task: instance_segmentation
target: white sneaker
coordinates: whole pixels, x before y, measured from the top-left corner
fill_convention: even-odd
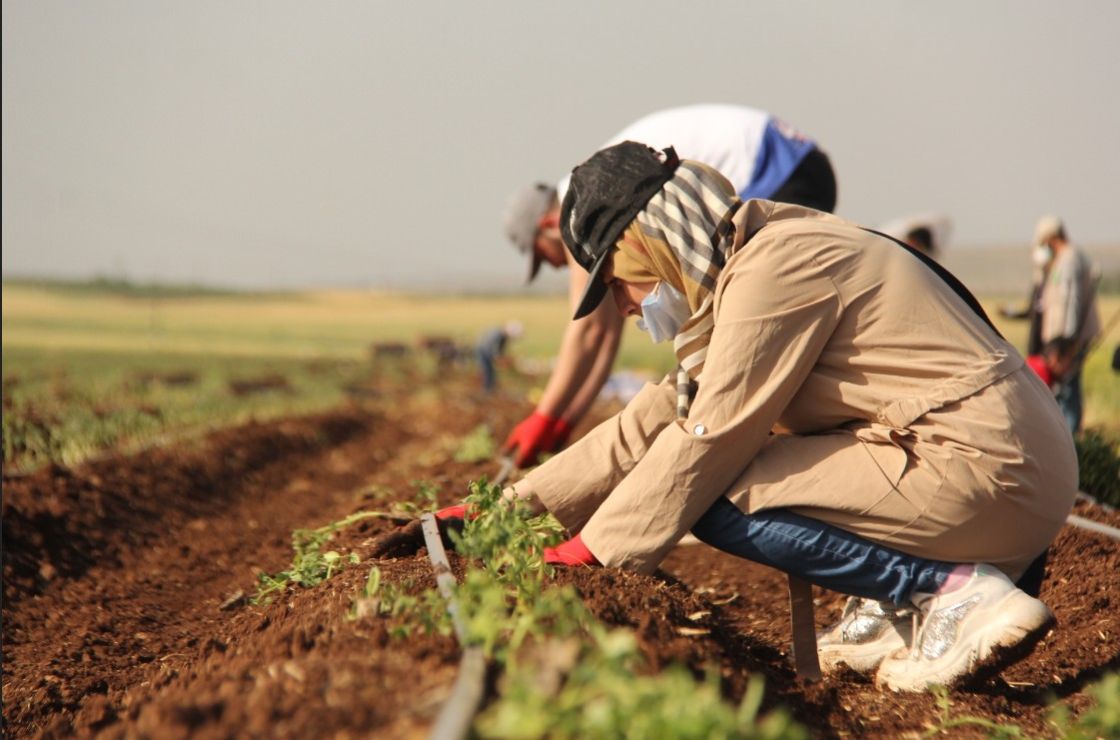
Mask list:
[[[837,671],[842,664],[858,672],[865,673],[873,671],[883,659],[900,648],[909,647],[911,640],[914,610],[907,607],[896,607],[892,603],[849,596],[840,619],[833,627],[817,634],[818,656],[822,671],[826,673]]]
[[[968,582],[962,587],[946,594],[924,596],[918,606],[922,612],[921,623],[911,649],[898,652],[882,661],[876,676],[877,685],[899,691],[920,691],[931,685],[950,685],[973,672],[976,667],[988,659],[996,648],[1007,648],[1031,644],[1030,638],[1040,636],[1053,621],[1053,615],[1046,605],[1016,588],[1004,574],[990,565],[978,564]]]

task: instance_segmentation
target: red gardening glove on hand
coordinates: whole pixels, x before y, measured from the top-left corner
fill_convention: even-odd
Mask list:
[[[401,526],[374,538],[371,548],[370,555],[375,558],[394,557],[404,557],[414,555],[425,543],[420,519],[414,519]],[[475,512],[466,504],[457,504],[440,510],[434,513],[444,545],[448,548],[452,547],[453,543],[449,536],[450,531],[461,531],[466,519],[475,517]]]
[[[579,534],[571,539],[553,548],[544,548],[544,561],[548,564],[570,566],[600,566],[600,562],[583,543]]]
[[[435,518],[440,521],[456,520],[466,520],[468,513],[468,504],[457,504],[435,512]]]
[[[1043,356],[1039,355],[1029,355],[1026,360],[1027,363],[1031,368],[1043,381],[1048,387],[1052,385],[1053,381],[1053,375]]]
[[[512,431],[502,447],[502,453],[508,453],[516,447],[517,452],[514,458],[515,465],[520,468],[532,466],[537,463],[540,452],[554,452],[566,439],[571,427],[564,422],[534,410],[531,415],[518,424]],[[563,436],[558,442],[557,433],[558,426]]]

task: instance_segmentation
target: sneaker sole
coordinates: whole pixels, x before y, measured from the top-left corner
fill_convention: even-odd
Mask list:
[[[1013,591],[989,611],[1000,617],[1020,612],[1014,624],[1001,619],[994,620],[982,626],[978,640],[968,650],[967,656],[949,661],[941,670],[927,673],[916,681],[904,675],[891,676],[888,669],[886,676],[881,669],[876,678],[876,685],[896,691],[922,691],[932,685],[953,686],[990,676],[1026,655],[1055,622],[1054,616],[1046,605],[1020,591]],[[952,670],[963,662],[962,670]]]
[[[870,673],[876,670],[883,660],[897,650],[906,647],[906,643],[902,639],[891,641],[886,647],[877,641],[860,645],[837,647],[824,646],[818,649],[818,656],[822,671],[826,673],[832,673],[837,672],[846,667],[858,673]]]

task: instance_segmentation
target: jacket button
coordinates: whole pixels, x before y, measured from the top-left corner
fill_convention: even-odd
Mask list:
[[[693,434],[697,436],[701,436],[707,433],[707,429],[704,424],[699,423],[694,426],[693,430]]]

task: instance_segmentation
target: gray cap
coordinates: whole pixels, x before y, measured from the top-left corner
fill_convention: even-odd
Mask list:
[[[530,256],[530,266],[528,281],[532,281],[538,272],[541,261],[533,249],[540,219],[550,208],[556,197],[556,190],[553,186],[542,183],[536,183],[516,192],[508,201],[503,221],[504,231],[509,239],[519,251]]]

